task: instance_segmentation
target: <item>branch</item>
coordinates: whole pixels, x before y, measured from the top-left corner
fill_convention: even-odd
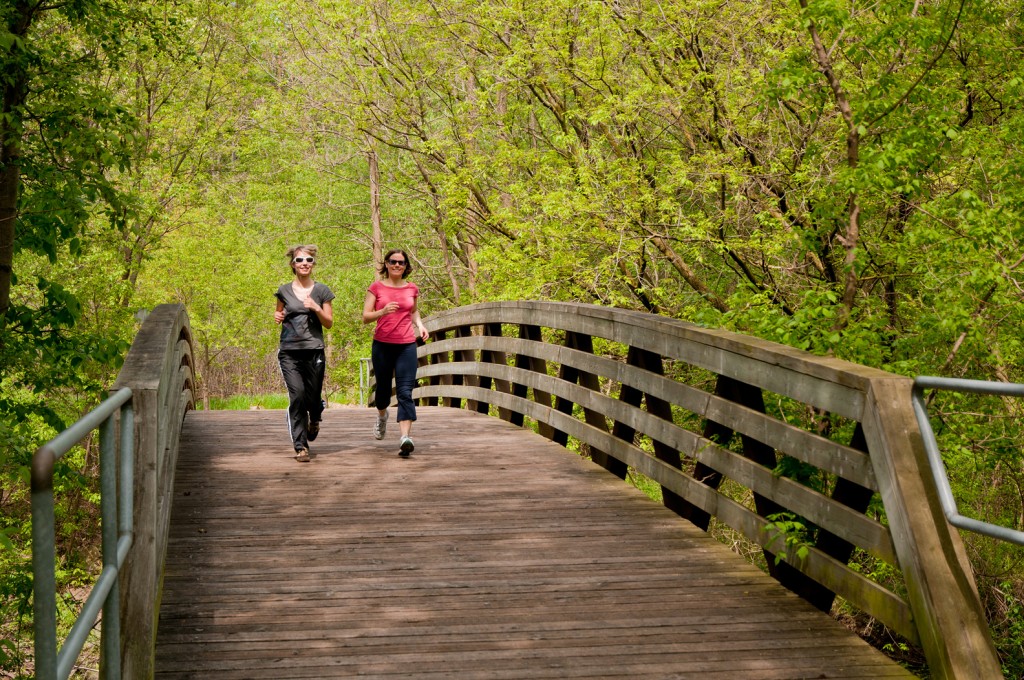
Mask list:
[[[668,260],[687,283],[717,310],[724,313],[729,311],[728,305],[710,290],[682,258],[672,248],[664,237],[651,231],[645,227],[642,227],[648,232],[651,240]]]
[[[918,77],[901,97],[883,112],[869,123],[866,127],[872,127],[882,119],[890,114],[903,104],[925,77],[935,66],[940,58],[944,55],[950,44],[953,36],[959,24],[966,0],[961,0],[959,8],[949,33],[939,52],[926,66]],[[804,1],[802,0],[800,4],[804,5]]]

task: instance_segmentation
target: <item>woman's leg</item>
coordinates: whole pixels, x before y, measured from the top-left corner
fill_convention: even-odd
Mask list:
[[[289,434],[295,452],[308,448],[306,425],[307,418],[306,401],[306,387],[307,381],[304,376],[303,363],[300,353],[284,351],[280,351],[278,356],[281,372],[289,394],[288,420]]]
[[[371,358],[376,382],[375,397],[375,405],[380,412],[386,410],[390,404],[395,371],[395,353],[388,344],[374,341],[371,350]]]
[[[383,439],[386,433],[387,409],[390,404],[395,367],[395,355],[393,350],[394,346],[374,340],[371,349],[371,360],[376,384],[374,402],[378,412],[374,430],[375,439]]]
[[[324,350],[308,350],[309,358],[304,362],[305,403],[304,407],[308,415],[307,439],[311,441],[319,435],[319,424],[322,418],[324,403],[322,399],[326,368],[325,355]]]
[[[401,455],[406,456],[411,453],[414,447],[411,437],[412,424],[416,419],[416,410],[412,395],[416,382],[417,359],[415,343],[410,343],[402,348],[395,365],[395,371],[396,393],[398,405],[397,419],[401,430],[401,437],[400,441]]]
[[[398,406],[397,419],[399,423],[407,422],[411,428],[411,422],[416,420],[416,411],[414,402],[412,398],[412,393],[416,383],[417,361],[417,347],[414,342],[400,347],[395,363],[395,370],[396,395]]]

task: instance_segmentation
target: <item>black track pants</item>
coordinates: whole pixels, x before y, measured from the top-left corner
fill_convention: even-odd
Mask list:
[[[326,368],[324,349],[311,349],[309,350],[280,350],[278,355],[281,372],[289,393],[288,422],[290,437],[295,450],[308,449],[307,420],[317,422],[321,420],[324,407],[321,397]]]
[[[416,385],[417,363],[417,343],[395,344],[372,340],[371,357],[376,381],[375,404],[379,410],[386,410],[390,404],[393,381],[394,383],[398,407],[397,412],[397,421],[413,421],[417,420],[415,404],[411,396]]]

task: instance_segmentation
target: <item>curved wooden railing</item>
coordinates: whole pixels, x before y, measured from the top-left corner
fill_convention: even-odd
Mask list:
[[[420,384],[413,396],[422,403],[474,409],[536,430],[558,443],[577,448],[620,478],[631,468],[660,484],[665,505],[707,531],[713,518],[762,548],[771,575],[826,612],[838,595],[923,649],[933,677],[970,679],[1003,677],[961,540],[944,518],[928,471],[922,441],[911,405],[912,379],[721,330],[713,330],[654,315],[589,305],[524,301],[480,304],[438,313],[425,321],[433,340],[420,348]],[[884,585],[848,566],[855,550],[886,563],[898,576]],[[884,522],[874,515],[872,500],[884,505]],[[829,437],[816,431],[827,423]]]
[[[157,621],[180,431],[185,413],[194,407],[192,341],[189,322],[184,306],[167,304],[156,307],[145,320],[130,349],[112,391],[127,387],[131,389],[135,428],[133,543],[121,572],[121,590],[122,594],[121,627],[123,634],[121,669],[124,678],[153,678]]]

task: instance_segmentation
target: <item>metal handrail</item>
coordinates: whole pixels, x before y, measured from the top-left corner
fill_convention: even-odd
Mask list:
[[[366,405],[366,401],[372,381],[372,373],[371,358],[365,357],[359,359],[359,405]]]
[[[100,677],[106,680],[118,680],[120,676],[120,596],[118,584],[118,572],[132,544],[133,518],[134,419],[131,403],[132,390],[126,387],[117,391],[92,411],[37,450],[33,457],[31,474],[35,656],[36,680],[67,680],[97,618],[102,610],[101,657]],[[101,512],[103,569],[63,645],[58,652],[56,635],[55,527],[53,490],[54,463],[97,427],[100,431]],[[119,411],[120,415],[120,470],[116,466],[118,460],[114,425]]]
[[[924,442],[929,464],[933,474],[943,512],[950,523],[957,527],[1020,545],[1024,545],[1024,532],[998,525],[966,517],[959,513],[946,470],[927,412],[927,408],[923,394],[925,389],[933,389],[1003,396],[1024,396],[1024,384],[925,376],[915,378],[912,394],[913,407]]]

